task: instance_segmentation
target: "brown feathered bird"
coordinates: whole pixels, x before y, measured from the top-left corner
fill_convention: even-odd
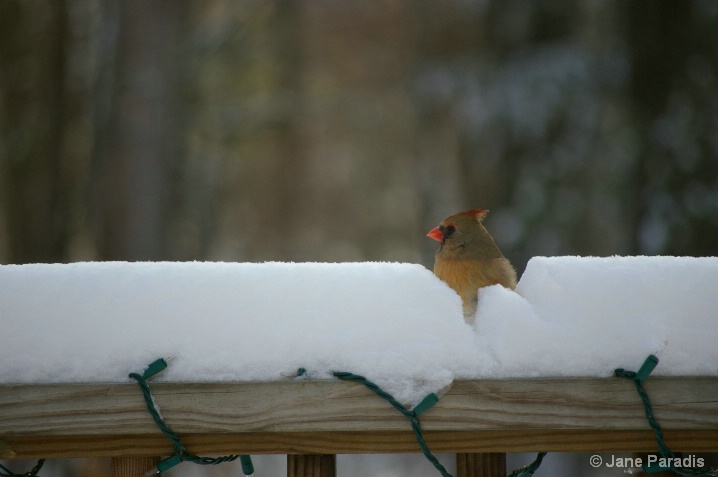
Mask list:
[[[516,272],[510,263],[503,255],[482,223],[489,211],[485,209],[472,209],[451,215],[442,221],[440,225],[429,232],[427,236],[442,243],[435,256],[434,273],[458,293],[463,302],[464,316],[468,319],[472,318],[476,311],[479,288],[496,284],[512,289],[516,286]]]

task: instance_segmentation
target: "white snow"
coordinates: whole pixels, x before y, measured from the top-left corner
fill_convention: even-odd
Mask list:
[[[303,366],[311,377],[329,378],[331,370],[358,373],[397,393],[396,397],[414,403],[432,390],[448,385],[454,377],[452,370],[466,367],[479,359],[470,328],[462,319],[460,299],[421,265],[388,263],[117,263],[44,264],[0,267],[0,382],[123,381],[130,371],[139,370],[158,357],[176,358],[159,378],[176,381],[250,380],[286,379]]]
[[[158,357],[174,357],[168,369],[154,379],[175,381],[260,380],[293,379],[299,367],[307,368],[309,378],[331,378],[331,371],[348,371],[366,376],[406,403],[413,403],[458,379],[545,376],[609,376],[615,367],[638,368],[649,353],[659,353],[660,363],[654,374],[718,375],[718,316],[718,258],[632,257],[538,257],[531,260],[515,292],[497,286],[481,289],[474,325],[464,322],[459,297],[422,265],[395,263],[309,263],[105,262],[0,266],[0,382],[120,382]]]
[[[536,257],[530,260],[515,292],[497,286],[481,289],[475,329],[477,343],[482,350],[489,351],[482,374],[505,377],[554,376],[609,376],[617,366],[637,370],[648,354],[656,354],[661,361],[653,374],[674,375],[718,375],[718,258],[666,257]]]

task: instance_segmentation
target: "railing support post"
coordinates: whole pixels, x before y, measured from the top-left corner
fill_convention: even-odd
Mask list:
[[[111,461],[112,477],[143,477],[148,473],[156,469],[160,459],[157,457],[114,457]]]
[[[287,457],[287,477],[336,477],[336,455],[330,454],[289,454]]]
[[[456,453],[456,462],[457,466],[456,477],[494,477],[506,475],[506,453]]]

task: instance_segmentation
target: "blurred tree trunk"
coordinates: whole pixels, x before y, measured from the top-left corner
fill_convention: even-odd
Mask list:
[[[301,2],[280,0],[275,2],[271,23],[273,40],[272,61],[276,63],[276,75],[273,82],[276,115],[266,124],[269,143],[266,168],[268,175],[259,181],[252,180],[248,185],[252,192],[258,212],[257,224],[261,230],[276,230],[279,223],[287,234],[271,234],[255,238],[272,252],[268,255],[298,259],[298,252],[292,239],[305,222],[302,215],[307,212],[303,205],[306,201],[302,194],[306,163],[304,140],[301,129],[301,121],[304,111],[301,88],[303,68],[300,25]]]
[[[219,16],[241,18],[241,33],[223,31],[211,24],[199,36],[216,36],[225,47],[207,52],[210,59],[201,65],[199,82],[201,99],[198,103],[199,117],[208,118],[192,125],[202,147],[196,154],[211,157],[212,151],[222,150],[220,197],[215,212],[219,217],[220,239],[208,253],[213,259],[272,260],[300,260],[296,237],[298,231],[307,229],[306,151],[302,120],[304,109],[302,86],[304,71],[301,31],[302,2],[278,0],[259,4],[218,2],[198,5],[210,19]]]
[[[629,2],[625,4],[627,22],[626,41],[628,46],[632,71],[628,92],[632,100],[632,112],[637,126],[636,130],[639,140],[638,158],[634,172],[634,198],[631,202],[634,210],[633,253],[657,253],[664,246],[660,243],[668,240],[667,236],[663,238],[657,236],[668,233],[665,228],[667,217],[656,217],[652,230],[646,229],[643,233],[653,235],[651,239],[640,231],[651,206],[651,196],[655,194],[652,183],[663,182],[668,159],[661,151],[653,137],[655,122],[665,110],[670,94],[674,87],[674,72],[682,70],[682,55],[686,36],[695,34],[687,19],[692,6],[690,0],[675,2],[662,0],[650,6],[637,2]],[[656,241],[655,250],[646,250],[646,242]]]
[[[64,0],[38,0],[23,2],[0,2],[0,62],[4,66],[0,70],[0,197],[0,204],[4,207],[6,256],[0,258],[8,263],[53,262],[65,260],[68,237],[69,200],[67,192],[69,171],[64,167],[61,152],[66,121],[64,88],[65,77],[66,14]]]
[[[622,4],[626,11],[626,37],[632,68],[629,91],[638,140],[638,159],[634,174],[634,221],[634,254],[668,254],[715,255],[718,227],[716,197],[713,193],[718,176],[715,105],[718,100],[714,83],[718,70],[718,48],[714,42],[718,19],[714,6],[709,2],[660,0],[649,5],[642,2],[630,2]]]
[[[101,18],[103,35],[98,52],[101,64],[96,96],[105,102],[98,104],[93,174],[93,216],[99,259],[148,260],[168,259],[167,224],[177,198],[174,193],[174,174],[183,161],[185,126],[181,106],[185,75],[186,2],[126,2],[113,0],[104,2]]]

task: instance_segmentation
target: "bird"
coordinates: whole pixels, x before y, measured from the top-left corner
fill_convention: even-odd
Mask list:
[[[428,232],[427,236],[439,242],[440,246],[435,255],[434,274],[452,288],[462,298],[465,321],[472,322],[477,309],[478,288],[498,284],[510,289],[516,288],[517,278],[515,269],[500,251],[495,242],[482,223],[489,211],[485,209],[471,209],[448,216],[436,227]]]

